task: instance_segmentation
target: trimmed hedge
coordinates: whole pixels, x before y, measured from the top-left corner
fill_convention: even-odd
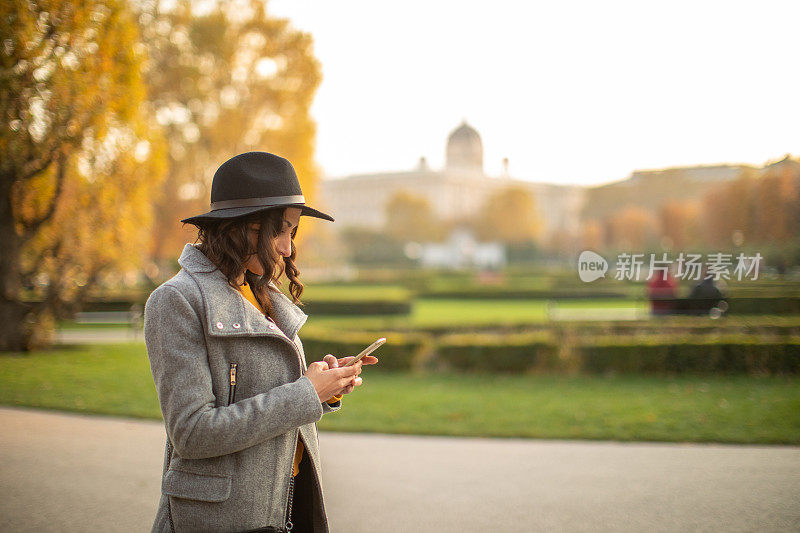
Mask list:
[[[788,296],[784,297],[752,297],[728,298],[729,309],[726,313],[735,315],[750,314],[796,314],[800,313],[800,297],[795,297]]]
[[[800,336],[800,316],[776,315],[744,316],[725,316],[719,319],[711,319],[707,317],[663,316],[643,320],[625,321],[561,321],[526,324],[522,323],[500,323],[487,325],[455,324],[423,326],[399,325],[390,326],[365,324],[358,329],[365,331],[411,333],[422,333],[438,337],[450,334],[500,334],[550,332],[558,336],[566,334],[584,338],[597,336],[620,335],[626,336],[667,334],[674,335],[690,335],[713,334],[723,335],[740,334],[763,334],[782,337],[793,336]]]
[[[307,314],[316,316],[325,315],[382,315],[408,315],[411,313],[412,305],[410,301],[361,300],[349,301],[342,300],[336,301],[313,300],[305,302],[301,309]]]
[[[745,297],[731,297],[707,299],[681,298],[659,298],[655,301],[670,305],[671,309],[667,314],[707,315],[713,307],[719,307],[719,302],[725,301],[728,315],[760,315],[764,314],[783,315],[800,314],[800,297],[794,296],[747,296]]]
[[[303,298],[315,301],[321,300],[328,301],[372,301],[376,300],[409,301],[411,294],[409,290],[399,285],[385,285],[354,283],[349,284],[341,283],[334,284],[320,284],[306,285],[303,294]]]
[[[104,299],[90,300],[84,303],[80,307],[80,311],[85,312],[129,312],[133,307],[142,311],[148,295],[144,295],[142,299],[138,300],[134,299]],[[37,305],[42,304],[42,300],[33,299],[24,301],[28,304]]]
[[[567,331],[555,331],[468,333],[442,335],[433,341],[431,367],[441,367],[468,372],[519,373],[532,371],[557,373],[564,372],[643,374],[771,374],[800,375],[800,336],[714,335],[686,335],[588,336],[574,329]],[[302,335],[308,361],[320,360],[327,352],[339,356],[354,355],[373,342],[379,333],[347,333],[324,330],[310,330]],[[385,333],[389,341],[376,354],[381,360],[377,368],[391,370],[407,370],[421,368],[432,337],[399,333]]]
[[[611,337],[595,339],[590,343],[582,343],[576,349],[576,355],[580,360],[580,370],[589,373],[604,373],[608,372],[653,374],[712,373],[735,374],[800,374],[800,336],[787,339],[775,339],[732,335],[725,337],[688,338],[675,336],[650,338],[627,338]]]
[[[531,370],[556,370],[558,366],[557,346],[552,336],[546,333],[493,335],[487,334],[462,334],[443,336],[436,345],[437,358],[452,368],[467,371],[486,371],[500,373],[515,372],[523,372]]]
[[[410,292],[405,288],[394,285],[327,285],[308,285],[302,296],[304,312],[311,315],[408,315],[411,311],[413,302]]]
[[[308,363],[322,360],[326,354],[333,354],[338,357],[355,356],[377,339],[376,335],[369,333],[357,332],[353,333],[336,331],[320,330],[304,330],[300,336]],[[398,370],[412,370],[420,364],[426,344],[424,337],[393,333],[386,335],[387,342],[372,354],[379,358],[379,363],[369,369]]]
[[[137,308],[138,310],[142,310],[144,305],[144,301],[123,300],[90,300],[82,306],[81,311],[86,312],[128,312],[133,308]]]
[[[578,299],[604,298],[602,299],[630,298],[631,295],[623,291],[592,288],[560,289],[527,289],[510,287],[506,288],[490,287],[464,287],[466,288],[429,290],[419,292],[417,297],[426,298],[471,299],[498,299],[531,300]]]
[[[800,336],[800,316],[771,316],[764,315],[747,317],[727,316],[715,320],[705,317],[656,317],[649,320],[640,321],[578,322],[553,324],[549,326],[564,331],[573,331],[580,336],[605,335],[621,335],[625,336],[662,334],[692,336],[707,334],[727,335],[758,334],[783,337],[790,336]]]

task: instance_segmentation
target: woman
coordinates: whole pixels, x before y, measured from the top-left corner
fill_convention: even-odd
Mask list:
[[[294,169],[287,160],[269,153],[251,152],[233,157],[217,169],[212,184],[210,212],[183,220],[199,227],[198,245],[187,244],[179,260],[181,271],[151,293],[145,308],[145,342],[167,432],[161,499],[152,531],[328,531],[323,499],[316,423],[324,413],[340,409],[342,396],[361,384],[361,364],[375,364],[378,358],[368,357],[347,368],[348,357],[339,359],[329,354],[307,367],[298,331],[308,317],[296,306],[303,289],[295,263],[296,251],[293,241],[302,214],[332,221],[332,217],[306,206]],[[277,289],[283,273],[289,280],[290,300]]]

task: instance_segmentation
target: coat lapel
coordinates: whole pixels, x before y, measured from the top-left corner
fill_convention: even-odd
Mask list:
[[[235,289],[229,285],[225,276],[209,259],[192,244],[186,244],[179,260],[179,264],[197,283],[202,296],[206,313],[206,329],[211,336],[276,336],[285,337],[291,341],[307,319],[307,315],[282,293],[278,291],[268,291],[273,310],[274,325],[257,309],[251,304]]]

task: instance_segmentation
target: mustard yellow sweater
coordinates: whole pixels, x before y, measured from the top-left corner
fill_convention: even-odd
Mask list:
[[[268,320],[272,321],[272,319],[266,314],[256,298],[251,288],[245,281],[243,285],[238,288],[246,300],[256,307],[260,312],[266,316]],[[299,466],[303,456],[304,448],[301,440],[298,438],[293,465],[293,476],[297,475],[299,471]],[[337,395],[327,400],[327,403],[334,404],[342,399],[342,395]]]

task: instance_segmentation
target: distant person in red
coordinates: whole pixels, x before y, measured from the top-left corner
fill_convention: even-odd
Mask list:
[[[675,310],[677,291],[677,283],[668,271],[654,272],[647,282],[647,296],[651,303],[651,313],[655,315],[672,314]]]

